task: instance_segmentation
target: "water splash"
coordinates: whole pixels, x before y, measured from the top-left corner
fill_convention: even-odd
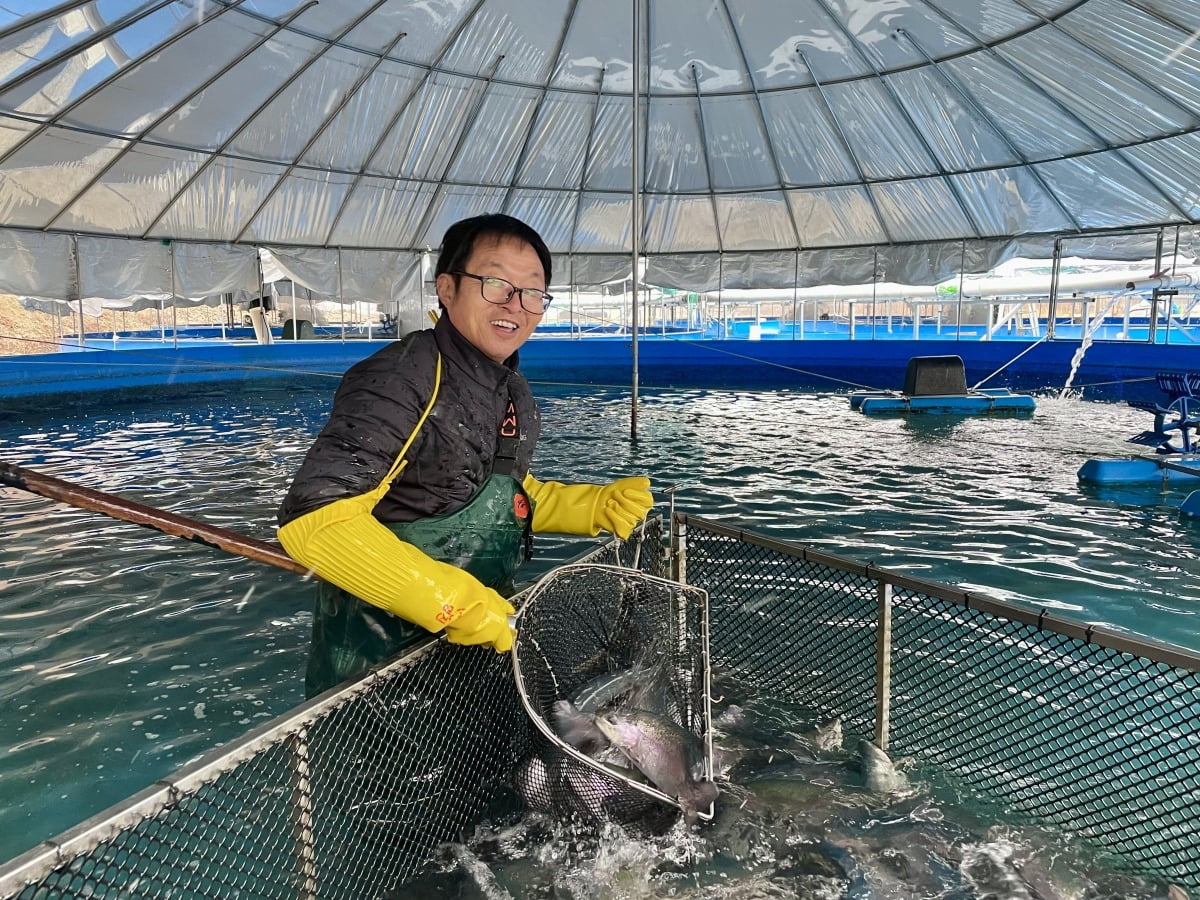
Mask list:
[[[1090,320],[1083,333],[1080,345],[1072,356],[1068,375],[1058,399],[1066,399],[1070,396],[1069,391],[1081,363],[1087,350],[1093,342],[1095,333],[1104,323],[1107,316],[1120,301],[1127,301],[1131,296],[1138,296],[1131,291],[1113,295],[1105,306]]]

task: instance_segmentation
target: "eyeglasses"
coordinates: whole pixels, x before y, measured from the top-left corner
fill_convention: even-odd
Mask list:
[[[541,290],[529,288],[519,288],[501,277],[483,276],[463,271],[456,271],[449,274],[469,277],[480,281],[482,299],[488,302],[499,305],[507,303],[514,293],[518,294],[519,302],[524,310],[535,315],[542,315],[554,299],[552,295]]]

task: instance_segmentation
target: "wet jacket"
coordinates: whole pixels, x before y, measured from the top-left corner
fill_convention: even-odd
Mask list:
[[[309,450],[278,512],[280,525],[338,499],[364,494],[381,483],[418,421],[433,391],[437,353],[442,353],[443,374],[437,402],[408,453],[409,462],[372,513],[383,523],[411,522],[424,517],[454,513],[465,505],[493,472],[499,431],[510,397],[517,414],[519,438],[513,475],[519,482],[527,474],[540,429],[540,417],[526,381],[516,370],[517,354],[499,365],[464,339],[443,314],[434,329],[413,332],[350,368],[338,388],[329,420]]]

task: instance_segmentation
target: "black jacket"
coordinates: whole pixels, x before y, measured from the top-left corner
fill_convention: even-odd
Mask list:
[[[411,333],[350,368],[338,386],[330,418],[309,450],[278,512],[280,525],[340,498],[364,494],[380,484],[415,426],[433,391],[437,352],[442,353],[442,381],[437,401],[406,457],[410,461],[373,512],[381,522],[403,522],[454,512],[464,506],[493,472],[499,430],[510,396],[517,412],[519,437],[514,477],[521,481],[527,473],[540,429],[540,417],[526,380],[516,371],[517,354],[501,365],[488,358],[461,336],[443,314],[434,329]]]

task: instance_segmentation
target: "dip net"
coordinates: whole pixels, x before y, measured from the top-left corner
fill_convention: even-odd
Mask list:
[[[683,804],[621,755],[578,740],[572,743],[562,721],[564,702],[583,717],[645,709],[669,720],[686,734],[685,743],[695,754],[684,761],[691,781],[713,780],[709,698],[708,613],[706,591],[625,568],[590,564],[563,566],[544,577],[529,593],[519,612],[512,660],[517,691],[535,728],[534,751],[517,766],[515,788],[527,807],[590,824],[608,820],[647,830],[661,830],[677,820]],[[712,819],[711,801],[697,811],[700,818]]]

